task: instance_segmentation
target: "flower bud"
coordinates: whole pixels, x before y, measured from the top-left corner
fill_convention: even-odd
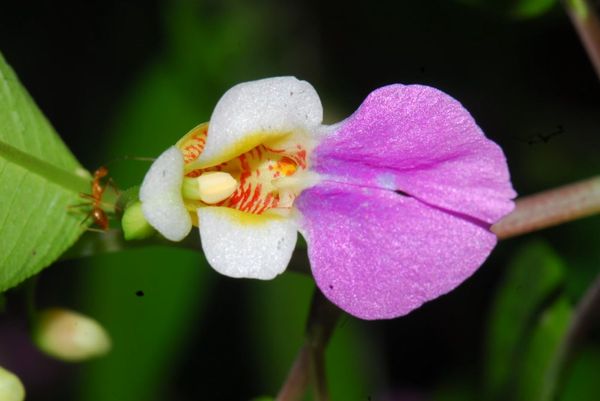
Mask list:
[[[96,321],[88,317],[73,311],[57,308],[40,311],[34,339],[40,349],[49,355],[62,360],[74,362],[81,361],[106,354],[111,347],[110,337],[104,328]]]
[[[25,391],[23,386],[19,378],[11,372],[1,367],[0,368],[0,400],[5,401],[21,401],[25,399]]]
[[[127,206],[122,218],[122,226],[124,237],[127,240],[143,239],[148,237],[155,233],[154,229],[147,221],[144,216],[142,211],[141,202],[137,201]]]

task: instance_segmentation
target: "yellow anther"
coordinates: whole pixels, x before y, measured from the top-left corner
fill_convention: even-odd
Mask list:
[[[196,178],[184,178],[183,193],[184,198],[193,199],[197,199],[207,204],[215,204],[227,198],[233,194],[238,187],[238,183],[229,173],[214,171],[212,172],[207,172]]]

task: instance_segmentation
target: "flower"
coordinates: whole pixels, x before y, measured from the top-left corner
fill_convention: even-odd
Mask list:
[[[238,84],[225,93],[214,109],[209,123],[199,125],[166,151],[152,165],[143,182],[140,192],[143,213],[148,222],[166,238],[177,241],[187,236],[193,224],[199,226],[203,250],[211,267],[228,276],[269,279],[284,271],[294,250],[298,231],[306,238],[312,271],[319,289],[334,303],[350,314],[367,320],[398,317],[457,287],[483,263],[497,242],[489,227],[512,210],[514,195],[503,151],[487,138],[460,103],[437,89],[419,85],[389,85],[373,91],[354,114],[336,125],[322,125],[322,104],[312,85],[292,77],[279,77]]]
[[[51,308],[39,312],[38,320],[35,331],[34,340],[40,349],[49,355],[65,361],[78,362],[105,355],[111,349],[111,340],[105,329],[95,320],[76,312],[60,308]]]
[[[25,399],[25,390],[21,381],[15,374],[7,370],[0,366],[0,400],[9,401],[21,401]]]

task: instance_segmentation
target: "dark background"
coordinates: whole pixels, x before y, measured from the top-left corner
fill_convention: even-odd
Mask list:
[[[524,195],[598,174],[600,163],[600,84],[560,3],[533,15],[515,16],[515,2],[403,1],[352,4],[348,2],[137,1],[67,2],[53,1],[4,2],[0,15],[0,50],[60,135],[85,167],[91,170],[125,155],[155,156],[196,124],[207,120],[218,97],[236,82],[276,75],[293,75],[311,82],[320,93],[328,122],[338,121],[351,113],[371,90],[388,83],[419,83],[437,87],[463,102],[489,137],[504,147],[517,191]],[[151,249],[99,257],[92,260],[56,264],[41,275],[39,305],[63,305],[96,317],[111,331],[115,345],[113,352],[102,360],[73,366],[51,361],[27,345],[25,328],[17,312],[2,320],[1,355],[26,384],[31,400],[246,400],[261,394],[275,394],[302,340],[302,330],[313,285],[311,279],[292,272],[269,283],[223,278],[209,269],[199,254],[179,250]],[[345,317],[334,338],[328,357],[333,398],[338,400],[387,399],[402,400],[463,394],[458,400],[477,392],[485,361],[484,346],[491,299],[514,252],[534,240],[545,241],[569,266],[568,294],[575,302],[600,267],[598,236],[600,221],[596,217],[501,243],[478,273],[454,292],[428,304],[404,318],[368,323]],[[148,164],[127,160],[110,164],[111,173],[121,188],[139,184]]]

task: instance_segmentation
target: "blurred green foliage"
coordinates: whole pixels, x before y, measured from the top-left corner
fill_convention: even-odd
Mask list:
[[[17,1],[6,5],[0,18],[0,45],[14,54],[15,67],[66,141],[99,165],[124,156],[156,156],[199,122],[208,120],[215,103],[224,91],[237,82],[273,75],[296,75],[313,83],[321,95],[328,123],[349,115],[372,88],[392,82],[429,84],[451,93],[469,109],[489,137],[504,146],[518,193],[525,195],[600,172],[598,128],[600,99],[597,81],[571,27],[556,0],[391,2],[350,5],[342,2],[210,1],[179,0],[150,2],[101,2],[64,9],[53,4],[27,9],[13,18],[7,9],[20,7]],[[360,322],[343,316],[326,355],[333,400],[406,400],[384,396],[415,392],[433,400],[536,400],[554,390],[560,400],[594,401],[599,391],[596,376],[600,362],[598,333],[593,332],[563,373],[553,363],[574,305],[600,269],[599,221],[597,217],[537,233],[535,241],[512,240],[501,243],[486,264],[465,285],[403,318],[385,322]],[[310,277],[288,272],[270,283],[227,279],[212,272],[200,253],[163,248],[131,251],[86,260],[79,269],[47,269],[43,282],[68,282],[81,293],[79,309],[103,323],[113,335],[114,353],[75,370],[81,385],[73,399],[88,401],[217,400],[248,399],[260,394],[276,394],[303,339],[304,325],[314,284]],[[108,163],[111,174],[122,189],[139,184],[149,164],[127,160]],[[68,374],[56,386],[70,387],[77,381]],[[144,18],[157,15],[156,28]],[[559,131],[547,141],[540,139]]]
[[[487,347],[487,394],[491,397],[505,398],[510,393],[515,381],[521,372],[516,366],[523,362],[527,347],[524,343],[529,338],[541,313],[545,313],[544,309],[545,303],[560,290],[565,278],[565,269],[561,261],[547,244],[540,242],[529,242],[514,257],[507,268],[505,280],[500,286],[490,313],[489,336]]]
[[[526,343],[519,361],[519,366],[516,372],[517,384],[514,399],[519,401],[550,400],[557,398],[555,394],[560,371],[558,364],[562,344],[571,322],[572,310],[570,303],[563,297],[554,302],[542,312],[536,322],[532,332],[526,338]]]
[[[600,372],[600,347],[595,345],[584,347],[579,351],[571,365],[567,376],[566,381],[560,401],[595,401],[600,393],[600,382],[598,379],[598,372]]]
[[[557,0],[459,0],[460,2],[474,6],[483,8],[498,13],[507,15],[516,18],[528,18],[539,17],[541,16],[550,10],[557,4]]]
[[[571,400],[576,394],[584,400],[592,394],[597,386],[592,379],[587,381],[593,365],[599,363],[593,348],[585,347],[575,355],[577,359],[571,364],[573,356],[564,352],[573,352],[568,335],[570,328],[574,324],[572,303],[566,290],[567,267],[547,243],[537,240],[524,244],[509,264],[504,281],[500,286],[491,311],[487,349],[486,399],[525,401]],[[582,348],[580,343],[576,350]]]

